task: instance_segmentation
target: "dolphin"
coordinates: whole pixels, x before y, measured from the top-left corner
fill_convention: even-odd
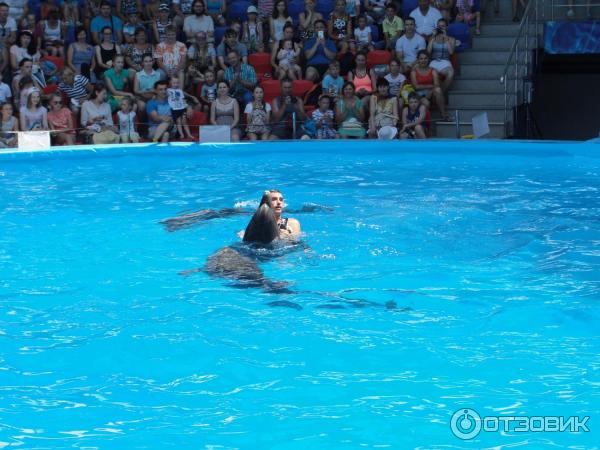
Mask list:
[[[279,282],[273,281],[267,278],[254,259],[241,253],[232,247],[224,247],[208,257],[204,266],[201,270],[213,277],[231,280],[235,282],[232,286],[246,288],[262,288],[265,292],[276,293],[292,293],[287,287],[289,284],[285,282]]]

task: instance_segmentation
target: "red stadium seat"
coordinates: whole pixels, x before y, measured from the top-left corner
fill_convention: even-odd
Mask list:
[[[281,88],[279,80],[263,80],[260,84],[264,91],[264,102],[271,103],[273,99],[281,95]]]
[[[268,79],[272,76],[271,55],[265,52],[255,53],[248,56],[248,63],[254,68],[258,78],[259,82]]]
[[[63,69],[65,64],[65,60],[59,57],[53,56],[47,55],[49,56],[45,56],[40,60],[42,61],[46,60],[51,62],[56,66],[59,71]]]
[[[306,93],[313,88],[314,84],[311,80],[294,80],[292,84],[292,89],[293,95],[298,97],[303,98]]]
[[[392,59],[392,55],[391,52],[384,50],[375,50],[368,52],[367,58],[367,68],[370,69],[374,66],[377,65],[389,64]]]

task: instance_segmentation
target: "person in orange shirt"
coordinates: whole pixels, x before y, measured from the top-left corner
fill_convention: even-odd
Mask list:
[[[165,41],[158,44],[155,49],[154,56],[160,69],[165,73],[168,78],[177,75],[181,81],[181,85],[185,87],[185,70],[187,55],[187,48],[185,44],[176,40],[176,29],[172,26],[168,26],[165,31]]]

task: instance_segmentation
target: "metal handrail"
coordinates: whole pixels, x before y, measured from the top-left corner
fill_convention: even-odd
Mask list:
[[[514,67],[514,85],[515,105],[518,101],[519,67],[520,66],[519,57],[519,44],[523,36],[524,28],[525,30],[525,67],[529,67],[529,46],[530,18],[532,7],[535,15],[534,21],[535,27],[535,48],[537,49],[539,42],[538,25],[539,19],[538,15],[539,3],[544,3],[543,0],[530,0],[525,9],[520,23],[519,28],[512,45],[499,82],[504,85],[504,134],[508,137],[508,112],[509,108],[508,91],[508,74],[512,64]],[[513,130],[515,124],[513,122]]]

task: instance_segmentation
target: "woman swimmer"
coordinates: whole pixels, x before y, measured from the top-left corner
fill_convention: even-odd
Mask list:
[[[264,192],[258,208],[243,234],[241,236],[245,242],[260,242],[264,244],[272,242],[275,238],[296,240],[299,237],[301,229],[299,221],[293,218],[282,217],[282,213],[285,206],[283,194],[278,190],[273,189]]]

